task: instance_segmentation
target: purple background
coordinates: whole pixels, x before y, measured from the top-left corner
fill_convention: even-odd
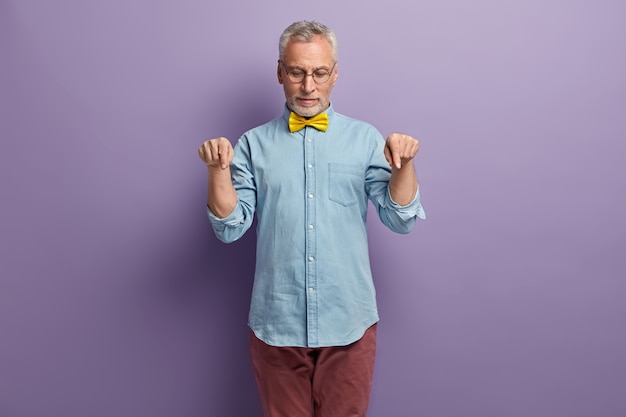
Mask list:
[[[253,268],[253,232],[230,246],[216,240],[205,216],[206,172],[195,151],[204,139],[224,135],[234,141],[244,131],[281,113],[283,93],[275,78],[278,35],[292,20],[317,19],[336,29],[340,43],[340,77],[332,99],[337,111],[369,121],[386,134],[400,130],[422,139],[416,163],[428,217],[410,236],[393,235],[373,217],[370,223],[371,250],[380,303],[379,352],[369,416],[490,417],[622,417],[626,415],[626,237],[626,167],[626,76],[624,3],[616,0],[440,1],[391,0],[378,2],[320,0],[312,3],[177,0],[65,1],[1,0],[0,5],[0,174],[2,203],[0,222],[0,417],[82,417],[261,416],[248,356],[246,320]]]

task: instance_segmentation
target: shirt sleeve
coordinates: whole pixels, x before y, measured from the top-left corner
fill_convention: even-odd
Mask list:
[[[389,182],[391,175],[391,168],[386,160],[384,156],[384,140],[378,132],[372,151],[369,165],[367,169],[366,178],[366,185],[369,198],[372,202],[383,224],[396,233],[400,233],[405,234],[410,232],[414,226],[417,218],[425,219],[425,212],[421,204],[419,186],[411,202],[403,206],[395,202],[391,197],[389,186]]]
[[[420,201],[419,185],[415,195],[411,202],[404,206],[398,204],[392,199],[388,187],[387,188],[386,198],[379,200],[379,205],[377,208],[379,216],[384,224],[392,230],[399,233],[407,233],[411,231],[417,218],[425,220],[425,212]]]

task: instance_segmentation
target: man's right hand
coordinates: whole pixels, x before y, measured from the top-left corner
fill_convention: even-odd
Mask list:
[[[198,154],[200,158],[209,168],[221,168],[222,170],[228,168],[234,157],[234,150],[229,140],[223,137],[211,139],[204,142],[198,149]]]

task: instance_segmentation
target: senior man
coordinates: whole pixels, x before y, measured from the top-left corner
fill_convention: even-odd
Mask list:
[[[378,315],[367,246],[366,221],[369,198],[383,223],[397,233],[408,233],[424,214],[419,198],[418,183],[412,160],[418,151],[418,141],[408,135],[393,133],[385,140],[372,125],[336,113],[329,99],[338,77],[337,42],[334,32],[320,23],[303,21],[291,24],[280,36],[277,77],[284,90],[286,103],[282,116],[244,133],[233,149],[227,138],[214,138],[203,143],[197,151],[208,168],[208,215],[217,237],[227,243],[240,238],[249,228],[257,214],[257,257],[249,319],[251,356],[265,417],[335,417],[364,416],[369,402],[374,364]]]

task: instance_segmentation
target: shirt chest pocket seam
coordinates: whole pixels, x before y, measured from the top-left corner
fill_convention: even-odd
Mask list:
[[[329,189],[328,196],[330,200],[343,206],[351,206],[357,203],[362,197],[364,192],[363,179],[363,167],[359,165],[338,163],[328,163],[329,175]]]

